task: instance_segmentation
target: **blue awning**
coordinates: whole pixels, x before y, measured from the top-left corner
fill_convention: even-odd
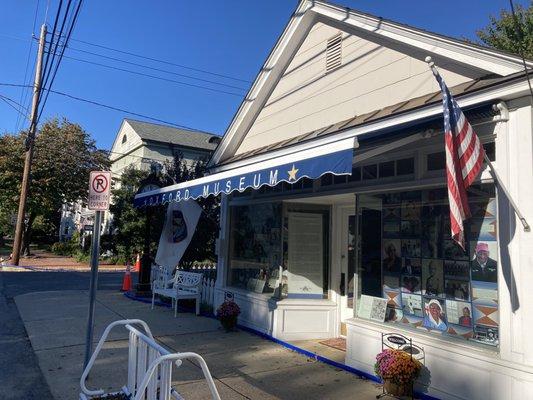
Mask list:
[[[305,177],[312,179],[316,179],[327,173],[338,175],[350,175],[352,171],[352,166],[354,139],[351,138],[290,153],[257,162],[249,159],[247,164],[230,169],[204,177],[136,195],[134,201],[134,206],[139,207],[162,204],[216,195],[222,193],[229,194],[234,191],[241,192],[249,188],[258,189],[265,185],[273,187],[281,182],[293,184]]]

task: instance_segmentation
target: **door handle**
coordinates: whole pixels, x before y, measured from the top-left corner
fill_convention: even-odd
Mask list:
[[[345,296],[345,273],[341,273],[340,285],[340,289],[339,291],[341,296]]]

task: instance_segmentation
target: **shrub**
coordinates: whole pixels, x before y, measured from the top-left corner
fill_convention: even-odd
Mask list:
[[[71,243],[72,242],[56,242],[52,244],[51,249],[51,250],[54,254],[66,256],[71,255],[73,250]]]

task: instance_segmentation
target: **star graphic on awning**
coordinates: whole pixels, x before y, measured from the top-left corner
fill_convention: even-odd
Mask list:
[[[299,170],[300,169],[296,169],[294,164],[293,163],[292,169],[288,171],[289,181],[294,180],[296,180],[296,175]]]

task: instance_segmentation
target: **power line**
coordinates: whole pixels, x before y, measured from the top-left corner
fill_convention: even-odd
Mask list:
[[[63,0],[59,0],[59,3],[57,11],[54,22],[53,27],[52,38],[53,36],[54,38],[57,27],[58,24],[61,11]],[[45,52],[46,54],[45,56],[46,58],[44,62],[44,66],[42,69],[42,76],[44,77],[47,73],[48,64],[50,60],[50,52]],[[38,103],[36,104],[39,104],[40,96],[40,92],[39,94]],[[51,41],[49,47],[50,45],[50,49],[53,41]]]
[[[19,103],[9,97],[0,94],[0,100],[4,101],[7,105],[14,109],[17,112],[18,116],[22,116],[26,119],[29,119],[28,115],[23,113],[21,110],[14,105],[15,104],[17,105],[24,110],[24,107]]]
[[[525,76],[528,82],[529,89],[531,98],[530,100],[533,105],[533,90],[528,74],[528,70],[524,54],[523,41],[523,32],[514,8],[513,0],[509,0],[510,5],[514,23],[515,27],[519,36],[519,50],[523,65],[524,71]]]
[[[117,107],[105,104],[95,101],[83,98],[66,93],[50,89],[46,91],[82,102],[83,102],[105,108],[127,114],[136,116],[150,120],[173,126],[187,130],[192,131],[198,131],[198,129],[190,127],[180,124],[168,121],[142,114],[131,111]],[[8,83],[0,82],[0,86],[15,87],[31,87],[31,85],[19,84]]]
[[[64,56],[64,58],[76,61],[94,65],[110,69],[146,77],[187,86],[219,93],[226,94],[239,97],[243,97],[244,93],[237,93],[195,84],[176,80],[136,71],[109,65],[87,60],[77,58],[69,56]]]
[[[68,94],[66,93],[54,90],[49,90],[49,92],[59,95],[67,97],[79,101],[84,102],[105,108],[124,113],[148,119],[181,128],[192,131],[198,131],[198,129],[193,128],[172,122],[153,117],[119,108],[114,106],[108,105],[95,101]]]
[[[146,56],[139,54],[118,49],[77,39],[71,39],[72,41],[82,43],[87,45],[96,47],[111,51],[113,51],[124,54],[148,60],[165,64],[198,72],[229,79],[246,83],[250,84],[252,81],[214,72],[197,68],[175,63],[168,61],[151,57]]]
[[[26,82],[27,78],[28,69],[31,56],[31,52],[33,47],[33,40],[30,40],[30,44],[27,57],[25,69],[24,77],[23,81]],[[39,8],[40,0],[38,0],[36,6],[35,10],[33,23],[32,28],[32,39],[34,36],[36,22]],[[26,101],[26,97],[28,92],[24,87],[21,91],[19,102],[24,104]],[[17,131],[19,126],[20,118],[20,113],[19,113],[16,120],[15,127],[15,131]]]
[[[115,61],[148,69],[166,73],[178,76],[196,80],[217,85],[224,86],[229,88],[241,90],[245,91],[248,89],[238,86],[230,85],[206,79],[200,78],[185,74],[183,74],[168,70],[150,66],[143,64],[133,62],[118,58],[112,57],[97,53],[75,48],[71,46],[68,46],[69,49],[76,51]]]
[[[49,92],[52,86],[58,71],[60,65],[64,55],[65,49],[67,46],[77,20],[81,7],[83,0],[79,0],[75,13],[72,17],[66,38],[64,41],[59,58],[54,71],[43,102],[37,118],[37,123],[41,116],[48,98]],[[66,12],[64,18],[66,21],[68,10],[69,5],[70,7],[70,0],[69,1]],[[59,44],[59,40],[55,43]],[[47,80],[46,78],[45,85],[46,85]],[[54,51],[54,57],[55,55],[55,49]]]
[[[54,61],[57,54],[57,50],[60,40],[62,34],[65,27],[66,22],[70,7],[71,7],[72,0],[68,0],[68,2],[62,20],[60,29],[58,35],[58,40],[54,42],[53,40],[49,42],[49,46],[47,54],[47,61],[51,54],[51,60],[50,67],[47,71],[48,62],[47,62],[43,71],[43,83],[42,87],[46,87],[50,76],[51,71],[54,65]],[[58,13],[56,18],[59,16],[61,8],[61,2],[58,9]],[[54,47],[53,51],[51,51],[53,45]]]

